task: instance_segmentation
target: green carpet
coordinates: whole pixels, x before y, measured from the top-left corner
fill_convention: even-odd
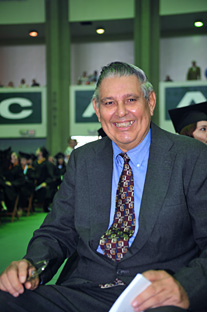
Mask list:
[[[25,255],[27,246],[29,241],[32,236],[34,231],[40,226],[44,219],[47,213],[36,212],[28,217],[24,216],[20,217],[19,221],[15,220],[12,224],[9,218],[1,218],[0,229],[0,272],[2,272],[12,261],[21,259]],[[62,266],[57,274],[53,278],[48,284],[54,283],[57,279],[62,268]]]

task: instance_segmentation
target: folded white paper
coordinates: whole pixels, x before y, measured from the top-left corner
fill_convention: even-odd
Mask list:
[[[110,312],[133,312],[133,307],[132,309],[131,303],[135,298],[137,296],[148,287],[151,283],[148,279],[147,279],[141,274],[137,274],[130,284],[129,285],[121,294],[117,299],[109,311]]]

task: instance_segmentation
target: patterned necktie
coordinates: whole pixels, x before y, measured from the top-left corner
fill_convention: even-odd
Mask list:
[[[127,154],[121,154],[124,159],[124,165],[122,173],[120,177],[117,189],[116,200],[116,206],[114,218],[113,223],[111,226],[101,238],[100,241],[100,246],[106,256],[115,261],[121,260],[127,251],[129,238],[133,235],[135,228],[134,200],[134,188],[133,173],[131,168],[129,164],[129,158]]]

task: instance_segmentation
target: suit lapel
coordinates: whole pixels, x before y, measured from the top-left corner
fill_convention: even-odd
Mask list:
[[[90,217],[90,236],[91,242],[94,248],[97,248],[99,240],[101,236],[106,230],[108,226],[110,217],[111,201],[111,185],[112,181],[113,161],[113,153],[111,141],[107,138],[94,149],[94,154],[92,157],[93,161],[88,162],[89,182],[89,186],[91,202],[90,211],[91,216]]]
[[[170,149],[173,143],[164,135],[163,135],[161,130],[152,124],[152,140],[150,149],[150,153],[145,183],[142,199],[139,218],[139,230],[137,235],[132,245],[132,248],[130,248],[124,258],[126,259],[141,249],[146,242],[148,238],[151,234],[154,227],[164,200],[169,184],[171,177],[172,170],[175,157],[176,154],[170,153]],[[164,136],[166,138],[163,140]]]

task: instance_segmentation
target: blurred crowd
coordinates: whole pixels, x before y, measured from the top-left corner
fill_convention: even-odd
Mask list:
[[[34,211],[37,204],[40,207],[46,212],[50,211],[50,206],[54,196],[58,189],[62,181],[63,176],[66,170],[66,164],[70,156],[69,149],[66,156],[63,152],[58,152],[55,156],[51,156],[45,147],[38,148],[35,154],[31,153],[27,153],[23,151],[19,151],[18,153],[12,151],[10,147],[8,149],[0,151],[0,209],[1,213],[4,212],[12,211],[17,197],[18,195],[18,213],[20,216],[28,204],[30,197],[32,196],[32,208]]]
[[[78,79],[77,84],[80,85],[86,85],[95,84],[97,81],[98,77],[98,73],[95,69],[93,73],[94,74],[89,74],[89,76],[85,70],[80,77]]]
[[[41,84],[37,82],[36,79],[32,79],[31,85],[28,84],[24,78],[23,77],[20,81],[19,85],[16,87],[23,88],[27,88],[31,86],[32,87],[39,87],[40,85]],[[4,85],[1,81],[0,83],[0,87],[3,87],[14,88],[15,86],[13,81],[9,81],[7,85]]]

